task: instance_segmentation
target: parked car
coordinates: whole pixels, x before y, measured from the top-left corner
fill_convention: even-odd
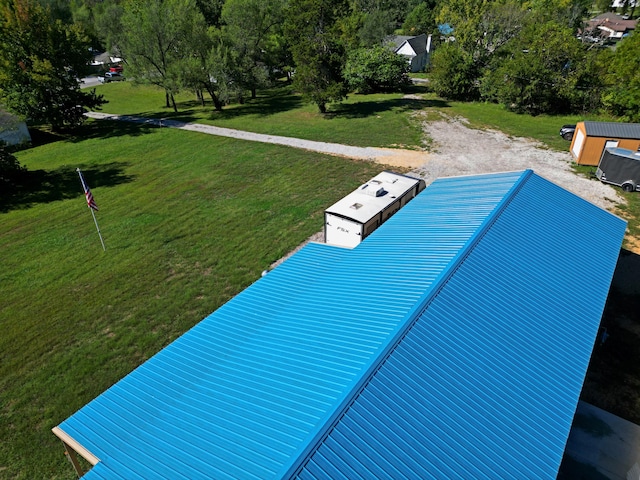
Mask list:
[[[107,72],[103,75],[105,76],[98,77],[99,81],[103,83],[107,83],[117,81],[124,81],[125,77],[120,73],[116,72]]]
[[[562,138],[568,141],[572,140],[576,129],[576,125],[563,125],[561,128],[559,133]]]
[[[110,72],[122,73],[123,72],[123,68],[122,65],[115,65],[110,67]]]

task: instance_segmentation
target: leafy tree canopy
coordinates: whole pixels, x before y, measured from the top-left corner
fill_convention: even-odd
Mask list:
[[[396,54],[386,47],[382,46],[376,46],[372,48],[363,48],[355,50],[349,55],[346,65],[344,75],[351,88],[365,94],[376,92],[397,91],[408,85],[410,81],[408,76],[409,64],[403,56]]]
[[[606,78],[609,89],[603,100],[612,113],[619,116],[625,120],[633,122],[640,122],[640,35],[637,31],[620,42],[607,69],[608,73]]]
[[[321,113],[325,113],[327,103],[342,100],[346,95],[346,86],[342,76],[342,72],[346,58],[345,45],[348,41],[344,34],[349,15],[349,5],[347,0],[290,0],[286,15],[285,32],[290,41],[295,67],[294,86],[309,100],[317,105]]]
[[[0,101],[10,110],[34,123],[50,124],[54,129],[77,126],[83,122],[86,109],[96,108],[105,103],[102,96],[96,96],[94,91],[84,92],[80,90],[78,78],[85,73],[90,59],[89,38],[75,25],[65,25],[59,20],[53,20],[47,10],[33,0],[5,0],[0,6]]]
[[[552,21],[540,24],[532,19],[517,37],[505,47],[502,58],[497,68],[489,70],[483,81],[483,91],[484,97],[498,102],[517,112],[533,114],[570,112],[580,68],[585,58],[585,53],[580,42],[575,37],[571,29]]]

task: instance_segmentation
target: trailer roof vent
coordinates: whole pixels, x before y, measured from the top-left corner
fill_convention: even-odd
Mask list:
[[[349,207],[356,210],[362,207],[363,205],[360,203],[354,203],[354,204]]]
[[[379,181],[370,181],[370,182],[362,186],[360,190],[362,194],[363,193],[370,196],[377,197],[383,196],[386,192]]]

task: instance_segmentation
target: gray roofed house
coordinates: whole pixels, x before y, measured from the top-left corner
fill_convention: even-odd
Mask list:
[[[431,35],[422,34],[417,36],[393,36],[388,39],[386,43],[392,47],[394,52],[407,57],[411,68],[410,69],[411,72],[418,72],[424,69],[428,63],[431,49]]]

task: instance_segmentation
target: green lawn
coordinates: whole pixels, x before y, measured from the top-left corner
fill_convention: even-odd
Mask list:
[[[323,209],[384,168],[379,165],[348,160],[280,147],[167,129],[147,128],[108,122],[91,122],[79,138],[55,142],[19,153],[19,160],[32,171],[32,183],[18,198],[0,208],[0,329],[0,398],[1,409],[0,478],[40,479],[73,478],[73,472],[63,455],[62,446],[50,429],[254,281],[269,265],[323,227]],[[81,167],[101,211],[96,213],[108,251],[103,252],[74,168]]]
[[[342,103],[329,105],[329,113],[321,115],[315,105],[303,103],[301,97],[293,93],[290,86],[284,85],[259,93],[256,99],[247,99],[244,104],[233,104],[225,106],[221,112],[215,112],[210,100],[203,108],[195,99],[194,95],[181,95],[176,98],[179,108],[178,114],[174,113],[172,108],[166,108],[164,93],[156,88],[145,86],[136,86],[129,82],[118,82],[96,87],[97,93],[103,94],[109,102],[102,107],[102,112],[145,116],[171,118],[255,132],[358,146],[419,148],[422,136],[419,122],[409,114],[428,106],[428,102],[417,98],[404,98],[404,94],[364,95],[352,95]]]

